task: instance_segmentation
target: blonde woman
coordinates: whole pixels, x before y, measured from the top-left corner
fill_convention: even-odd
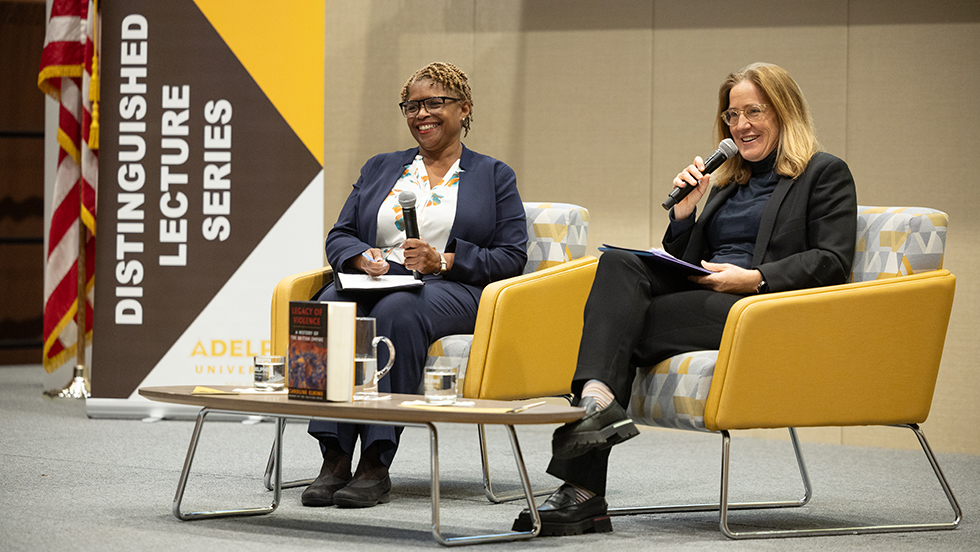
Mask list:
[[[850,271],[855,248],[856,191],[847,163],[819,150],[808,106],[797,84],[783,68],[758,62],[728,76],[720,88],[716,132],[718,139],[732,138],[739,151],[710,176],[702,173],[705,164],[699,156],[673,179],[673,187],[695,186],[689,195],[672,208],[663,246],[671,254],[712,271],[709,275],[686,277],[647,264],[635,253],[612,251],[602,254],[584,314],[584,327],[572,389],[578,405],[587,409],[585,418],[557,429],[553,437],[553,459],[547,471],[565,482],[539,509],[543,524],[542,535],[562,535],[612,531],[604,496],[610,447],[638,434],[625,411],[636,366],[650,366],[681,352],[718,349],[728,312],[733,304],[745,295],[845,283]],[[531,518],[526,510],[515,520],[515,530],[530,530]],[[696,217],[696,205],[714,182],[701,214]]]

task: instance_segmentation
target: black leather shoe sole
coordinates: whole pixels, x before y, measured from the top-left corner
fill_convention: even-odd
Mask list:
[[[580,420],[561,427],[556,430],[553,437],[553,457],[560,459],[567,459],[577,457],[593,450],[603,450],[637,436],[639,432],[635,425],[618,403],[614,403],[608,407]]]
[[[542,526],[539,536],[570,536],[591,533],[600,533],[613,532],[610,517],[604,515],[576,521],[564,522],[546,521],[542,520]],[[519,514],[512,527],[512,531],[532,531],[533,521],[529,513],[525,511]]]

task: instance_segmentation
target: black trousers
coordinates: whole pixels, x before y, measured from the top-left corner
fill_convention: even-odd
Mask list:
[[[629,403],[632,384],[637,366],[651,366],[674,355],[690,351],[715,349],[719,347],[726,319],[731,306],[743,296],[706,290],[674,272],[659,270],[630,252],[607,251],[600,258],[595,278],[584,312],[584,324],[576,370],[572,384],[572,392],[578,397],[585,383],[592,379],[603,381],[615,394],[616,399],[625,409]],[[565,460],[552,459],[547,473],[601,495],[605,494],[609,453],[608,449]]]

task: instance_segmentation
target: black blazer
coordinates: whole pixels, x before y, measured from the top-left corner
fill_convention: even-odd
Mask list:
[[[754,249],[753,268],[760,270],[771,291],[782,291],[845,283],[849,277],[855,252],[857,207],[856,190],[852,175],[844,161],[828,153],[818,152],[812,157],[803,173],[796,180],[782,176],[765,206]],[[694,225],[678,236],[665,235],[663,245],[668,252],[686,261],[696,264],[707,257],[706,227],[718,210],[738,190],[735,184],[711,190],[703,212]]]

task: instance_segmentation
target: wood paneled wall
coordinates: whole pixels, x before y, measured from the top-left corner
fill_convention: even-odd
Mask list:
[[[41,2],[0,2],[0,133],[0,365],[41,363],[42,353],[43,272],[44,148],[43,132],[44,126],[44,97],[36,85],[45,30],[45,4]]]

